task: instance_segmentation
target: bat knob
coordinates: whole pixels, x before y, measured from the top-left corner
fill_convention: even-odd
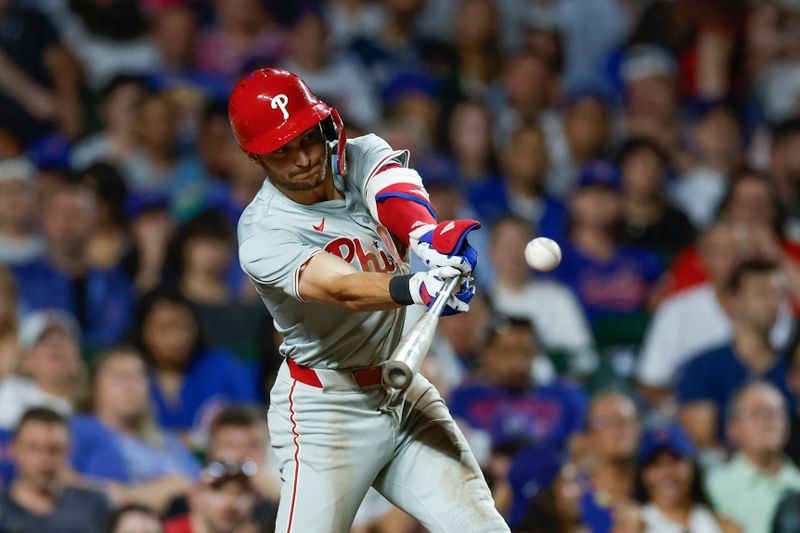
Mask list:
[[[413,374],[408,366],[403,363],[395,361],[390,361],[385,366],[383,372],[384,381],[388,383],[393,389],[402,390],[408,387],[413,377]]]

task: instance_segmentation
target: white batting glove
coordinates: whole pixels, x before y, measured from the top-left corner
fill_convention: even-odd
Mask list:
[[[444,286],[446,280],[453,277],[462,276],[462,271],[452,266],[436,267],[428,271],[414,274],[409,280],[410,293],[414,303],[430,306]],[[441,315],[447,316],[468,311],[470,302],[475,293],[475,287],[470,283],[470,279],[464,278],[457,292],[450,296]]]

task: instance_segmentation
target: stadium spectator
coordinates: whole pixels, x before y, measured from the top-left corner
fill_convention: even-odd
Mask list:
[[[626,137],[646,137],[656,142],[674,159],[679,153],[679,116],[678,111],[680,103],[678,95],[677,65],[673,56],[662,47],[651,44],[638,44],[627,49],[624,53],[620,67],[620,72],[623,83],[624,106],[622,118]]]
[[[15,372],[21,358],[19,342],[19,332],[17,312],[17,286],[11,273],[5,266],[0,266],[0,381]]]
[[[169,520],[164,525],[164,533],[202,533],[210,531],[223,533],[258,530],[252,520],[252,512],[257,500],[257,493],[252,483],[252,479],[257,467],[253,461],[230,463],[211,461],[203,468],[198,481],[191,490],[189,496],[189,513]]]
[[[551,158],[551,171],[548,175],[547,190],[553,195],[566,198],[576,186],[582,167],[591,161],[605,156],[609,148],[611,124],[606,103],[601,95],[587,90],[576,92],[567,96],[561,110],[561,131],[548,131],[548,140]]]
[[[527,221],[536,234],[554,239],[561,239],[566,232],[567,211],[564,205],[545,191],[548,168],[548,157],[545,136],[540,128],[532,124],[524,124],[514,131],[502,156],[502,179],[474,185],[468,191],[468,198],[478,217],[484,223],[492,225],[501,217],[512,214]]]
[[[733,325],[730,318],[731,296],[728,287],[732,273],[741,260],[742,251],[736,238],[736,226],[726,222],[717,222],[706,229],[699,242],[699,250],[709,281],[669,297],[660,304],[650,324],[641,353],[637,377],[652,399],[663,399],[675,381],[677,370],[695,355],[730,341],[733,335]],[[791,335],[793,321],[787,302],[780,308],[777,322],[770,335],[771,345],[778,349],[785,347]]]
[[[559,116],[553,106],[557,91],[557,77],[546,59],[535,54],[525,52],[516,54],[508,58],[501,76],[502,94],[489,99],[491,113],[495,120],[495,142],[502,150],[507,144],[512,132],[526,122],[538,123],[549,142],[556,138],[560,130]],[[560,161],[557,147],[548,145],[551,164],[556,165]],[[575,167],[561,169],[560,176],[570,177]]]
[[[623,214],[626,232],[625,239],[630,244],[647,248],[658,252],[667,264],[682,250],[693,243],[695,238],[695,229],[685,214],[670,203],[666,197],[667,174],[670,170],[670,161],[667,155],[658,144],[646,138],[635,137],[626,141],[618,151],[616,162],[621,174],[623,201]]]
[[[669,531],[683,531],[717,533],[740,533],[740,528],[730,520],[718,517],[712,512],[705,492],[701,469],[695,461],[695,449],[688,435],[676,424],[668,424],[652,428],[643,435],[638,456],[636,494],[642,506],[639,514],[643,533],[659,533]]]
[[[136,122],[136,105],[148,90],[142,78],[130,75],[119,75],[112,79],[99,94],[99,107],[98,112],[103,123],[102,129],[77,143],[70,155],[70,164],[72,168],[80,170],[100,161],[122,166],[132,157],[136,144],[135,126]]]
[[[253,409],[236,406],[223,408],[213,419],[208,431],[208,441],[205,451],[206,461],[216,461],[227,464],[242,464],[248,461],[254,463],[255,469],[251,476],[251,483],[257,494],[257,500],[252,513],[253,520],[269,530],[275,521],[280,490],[280,475],[276,466],[272,461],[273,456],[269,450],[266,420]],[[188,512],[188,498],[183,496],[172,502],[167,513],[168,517],[180,516]]]
[[[152,17],[152,40],[157,47],[160,61],[158,68],[148,74],[148,81],[158,90],[168,92],[181,103],[188,126],[194,127],[196,118],[193,113],[202,110],[204,102],[224,100],[229,93],[231,82],[223,73],[209,72],[201,72],[196,66],[196,54],[201,32],[201,21],[196,9],[187,3],[168,0],[165,5],[157,8]],[[184,133],[195,133],[191,131]]]
[[[253,477],[254,485],[262,497],[276,504],[279,496],[279,486],[275,466],[271,465],[266,421],[261,414],[250,408],[231,406],[219,412],[212,422],[209,431],[209,439],[207,451],[207,455],[210,459],[226,462],[244,461],[248,459],[255,461],[258,466],[258,471]]]
[[[568,237],[561,244],[563,260],[553,274],[556,278],[575,291],[593,328],[595,339],[599,347],[622,344],[639,344],[647,318],[649,301],[662,271],[661,258],[647,250],[621,245],[622,202],[618,172],[613,166],[599,161],[588,164],[582,171],[579,185],[570,198],[570,215]]]
[[[345,50],[358,39],[369,39],[375,37],[386,17],[386,10],[384,6],[364,0],[333,0],[324,4],[325,18],[329,21],[331,42],[336,50]]]
[[[480,103],[473,101],[464,101],[456,105],[450,114],[447,131],[448,135],[448,150],[453,160],[454,172],[463,188],[473,184],[477,184],[497,179],[497,163],[493,148],[491,133],[491,118],[486,108]],[[475,0],[479,2],[484,0]]]
[[[64,29],[66,42],[71,50],[81,61],[90,88],[96,91],[103,87],[117,75],[124,74],[142,75],[150,71],[158,64],[158,55],[155,47],[148,35],[148,21],[140,3],[135,0],[74,0],[65,4],[67,9],[55,15]]]
[[[586,397],[578,388],[563,381],[545,385],[535,385],[530,376],[535,358],[542,357],[540,343],[529,320],[520,318],[497,316],[490,323],[483,348],[479,358],[481,369],[476,380],[465,384],[453,391],[449,405],[454,418],[463,420],[473,430],[483,431],[491,436],[493,447],[521,447],[531,443],[552,443],[558,448],[565,446],[572,434],[580,430],[586,408]]]
[[[134,245],[134,254],[133,263],[130,268],[134,272],[131,276],[138,293],[143,294],[153,289],[160,283],[167,252],[168,243],[173,234],[176,223],[170,215],[169,210],[169,199],[165,194],[158,192],[134,192],[129,194],[126,203],[126,213]]]
[[[141,297],[136,309],[131,331],[134,344],[144,355],[150,369],[150,397],[155,409],[155,419],[162,428],[183,432],[202,426],[202,420],[225,403],[258,403],[260,396],[256,390],[256,375],[225,352],[206,346],[199,328],[200,323],[194,308],[179,292],[171,289],[157,289]]]
[[[786,219],[784,229],[788,238],[795,242],[800,242],[800,114],[794,118],[790,118],[779,123],[772,129],[772,142],[769,153],[769,171],[775,182]]]
[[[125,213],[127,194],[127,186],[117,169],[112,164],[97,162],[77,174],[77,180],[93,191],[98,210],[97,223],[86,247],[86,253],[89,264],[96,268],[107,269],[122,267],[129,275],[134,274],[131,264],[133,257],[133,244],[128,229]]]
[[[18,471],[17,478],[8,489],[0,494],[0,530],[12,532],[71,533],[103,533],[106,520],[112,511],[110,503],[102,493],[91,489],[76,486],[68,482],[68,465],[67,460],[70,443],[69,425],[63,416],[46,408],[35,408],[26,412],[17,425],[12,440],[11,452]]]
[[[532,323],[542,344],[541,348],[546,352],[566,355],[567,369],[578,374],[585,374],[594,369],[596,363],[593,348],[594,342],[584,313],[574,294],[564,286],[552,280],[533,278],[524,258],[525,247],[532,237],[528,224],[524,220],[516,218],[503,218],[495,224],[491,232],[491,258],[496,270],[496,280],[490,295],[497,311],[507,315],[525,317]],[[549,302],[546,307],[540,304],[545,301]]]
[[[37,205],[36,196],[36,169],[29,160],[22,158],[0,160],[0,263],[10,265],[26,263],[34,260],[44,253],[45,244],[36,230],[35,222]]]
[[[273,20],[264,3],[257,0],[214,0],[213,5],[216,17],[214,25],[202,34],[196,52],[196,68],[205,73],[221,75],[234,81],[252,67],[259,65],[279,64],[285,46],[283,33]]]
[[[755,382],[745,386],[731,399],[727,422],[727,431],[736,453],[727,464],[716,466],[709,471],[706,481],[707,491],[716,511],[722,516],[732,519],[747,533],[768,533],[779,501],[787,491],[800,489],[800,472],[792,460],[782,453],[788,434],[787,408],[783,395],[772,385],[762,382]]]
[[[690,162],[673,188],[673,198],[697,227],[705,227],[713,218],[719,204],[728,188],[728,182],[740,162],[742,153],[741,134],[738,122],[730,109],[721,104],[700,102],[696,104],[694,112],[696,116],[690,130],[692,134],[688,140]]]
[[[346,57],[333,57],[328,44],[328,29],[327,22],[317,10],[306,9],[293,23],[287,38],[287,56],[284,64],[287,69],[303,78],[320,98],[336,107],[346,121],[350,121],[363,128],[372,128],[376,125],[381,113],[381,107],[370,77],[365,75],[356,61]]]
[[[729,402],[735,391],[753,379],[762,379],[772,384],[783,392],[787,399],[790,395],[787,382],[788,373],[787,362],[782,353],[777,353],[770,343],[770,333],[777,320],[781,298],[777,267],[772,263],[760,261],[745,261],[733,271],[728,288],[731,298],[731,318],[733,326],[732,342],[694,355],[680,373],[676,387],[676,395],[681,407],[679,417],[697,445],[703,448],[715,447],[724,436],[724,416]]]
[[[604,392],[595,396],[589,409],[585,439],[579,441],[573,449],[573,457],[561,472],[561,478],[568,488],[569,494],[560,496],[568,499],[571,506],[576,506],[581,523],[593,533],[607,533],[618,530],[625,531],[631,520],[636,518],[636,506],[633,501],[635,485],[635,465],[640,433],[637,408],[629,397],[620,392]]]
[[[162,430],[154,423],[149,403],[147,370],[140,354],[131,348],[120,347],[110,349],[96,357],[94,364],[86,414],[73,417],[71,421],[73,440],[71,451],[71,465],[87,482],[102,488],[117,505],[139,502],[160,511],[177,495],[185,493],[200,470],[195,459],[176,436]]]
[[[98,207],[90,187],[77,183],[66,183],[50,193],[42,203],[42,228],[46,243],[46,255],[29,263],[15,266],[13,270],[20,288],[22,311],[27,312],[49,308],[58,308],[73,313],[81,325],[83,343],[93,348],[118,341],[128,326],[133,297],[132,290],[127,275],[120,269],[97,269],[88,264],[86,249],[93,234],[98,215]]]
[[[135,107],[135,122],[134,126],[135,146],[129,158],[122,162],[120,169],[131,190],[146,191],[158,190],[170,195],[173,193],[180,170],[179,166],[183,163],[178,152],[178,106],[166,93],[148,93],[137,101]]]
[[[19,344],[22,352],[17,371],[0,379],[0,430],[12,430],[28,408],[44,406],[66,415],[70,413],[84,391],[85,382],[80,350],[78,325],[74,317],[62,311],[52,310],[33,313],[23,320],[19,329]]]
[[[738,247],[743,258],[756,258],[772,260],[781,264],[788,278],[795,300],[799,298],[796,294],[800,292],[800,248],[798,244],[785,238],[782,233],[782,216],[776,191],[770,180],[764,175],[744,166],[733,176],[728,189],[720,204],[718,217],[730,222],[736,226]],[[704,271],[697,247],[691,246],[677,257],[670,269],[668,285],[664,292],[671,294],[693,286],[706,280],[708,274]]]
[[[495,2],[484,0],[467,0],[459,3],[452,25],[452,42],[457,64],[459,91],[469,98],[484,98],[497,75],[501,62],[499,35],[500,31],[498,10]],[[488,131],[484,134],[490,137],[492,132]]]
[[[205,339],[210,345],[226,349],[245,359],[256,360],[277,358],[271,341],[274,330],[269,315],[260,301],[245,303],[239,301],[236,286],[244,283],[236,258],[236,239],[233,229],[224,215],[218,211],[207,211],[197,215],[179,227],[168,251],[165,277],[168,282],[172,282],[195,307]]]
[[[19,0],[6,0],[0,6],[0,19],[4,27],[14,29],[5,32],[0,40],[0,129],[11,134],[18,144],[25,147],[36,138],[49,131],[58,130],[73,138],[80,134],[83,127],[80,103],[80,71],[83,65],[78,65],[60,38],[59,32],[40,11]]]
[[[162,526],[158,515],[152,509],[140,504],[130,504],[119,507],[112,513],[107,522],[105,533],[162,533]]]

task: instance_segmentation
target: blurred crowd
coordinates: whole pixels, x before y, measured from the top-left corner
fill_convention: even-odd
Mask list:
[[[470,238],[480,252],[479,291],[468,314],[443,319],[424,371],[442,392],[481,463],[498,507],[516,533],[784,533],[800,531],[800,156],[800,1],[783,0],[0,0],[0,532],[245,533],[272,531],[280,483],[268,445],[264,405],[278,365],[280,334],[237,261],[235,223],[265,177],[238,149],[228,124],[226,99],[237,78],[258,67],[283,66],[304,78],[316,94],[340,111],[351,137],[374,131],[397,149],[409,149],[441,219],[478,218],[485,227]],[[354,533],[418,533],[420,526],[373,491],[357,515]],[[533,273],[524,262],[525,243],[538,234],[560,242],[564,260],[552,274]]]

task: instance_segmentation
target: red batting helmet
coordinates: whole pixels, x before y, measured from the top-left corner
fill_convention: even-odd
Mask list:
[[[337,144],[337,172],[344,175],[346,136],[344,126],[338,112],[318,98],[301,78],[287,70],[266,68],[252,72],[237,83],[229,99],[229,118],[235,136],[240,146],[246,151],[258,154],[270,153],[281,147],[312,126],[319,124],[324,135],[330,146]]]

